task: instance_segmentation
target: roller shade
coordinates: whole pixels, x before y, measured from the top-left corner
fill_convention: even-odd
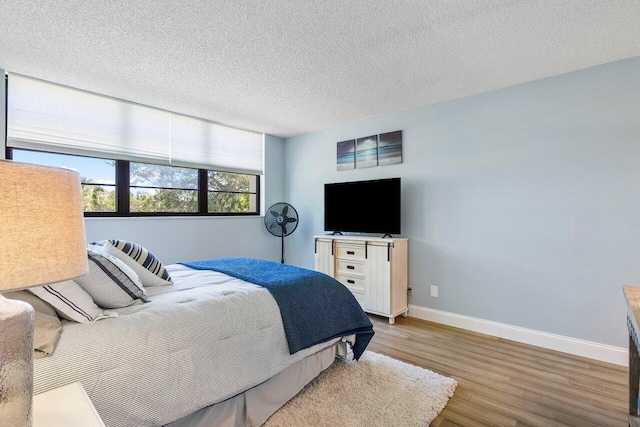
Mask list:
[[[10,147],[124,160],[254,174],[262,174],[263,152],[263,134],[240,130],[203,120],[43,81],[10,73],[9,78],[7,113],[7,142]]]

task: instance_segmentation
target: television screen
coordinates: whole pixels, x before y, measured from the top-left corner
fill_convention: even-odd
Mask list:
[[[401,178],[396,178],[376,180],[325,184],[325,220],[324,225],[325,231],[338,232],[355,232],[393,234],[401,234],[401,228],[400,216],[401,210]]]

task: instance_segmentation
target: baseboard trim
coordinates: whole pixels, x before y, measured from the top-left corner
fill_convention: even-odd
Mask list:
[[[476,318],[410,304],[409,309],[409,316],[416,318],[472,331],[549,349],[623,366],[628,366],[628,350],[623,348],[593,342],[534,330]]]

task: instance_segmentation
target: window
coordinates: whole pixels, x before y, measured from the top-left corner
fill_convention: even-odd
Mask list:
[[[116,174],[115,161],[110,160],[32,151],[13,149],[12,154],[13,160],[26,163],[31,163],[46,166],[60,167],[77,171],[81,177],[84,212],[116,212],[116,191],[115,178]]]
[[[85,212],[87,216],[212,215],[255,215],[259,214],[260,180],[263,164],[264,134],[233,128],[209,121],[22,76],[11,73],[7,80],[7,133],[6,138],[7,158],[19,161],[75,169],[81,174]]]
[[[131,212],[198,212],[198,170],[179,167],[164,166],[130,162],[130,196],[129,200]]]
[[[223,172],[208,171],[208,208],[209,212],[252,212],[257,211],[257,176]]]
[[[76,170],[81,176],[83,203],[86,216],[146,216],[169,215],[257,215],[259,211],[259,175],[252,175],[142,163],[18,149],[8,149],[9,159],[17,161]]]

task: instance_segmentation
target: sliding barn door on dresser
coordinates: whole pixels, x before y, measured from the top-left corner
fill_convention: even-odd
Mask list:
[[[315,241],[315,270],[322,272],[330,276],[334,277],[334,248],[333,241],[329,239],[318,239],[318,237]]]
[[[352,293],[365,311],[384,316],[389,318],[389,322],[393,324],[397,315],[406,315],[408,311],[407,298],[407,258],[408,238],[374,238],[355,236],[315,236],[315,269],[335,278],[346,286]]]

